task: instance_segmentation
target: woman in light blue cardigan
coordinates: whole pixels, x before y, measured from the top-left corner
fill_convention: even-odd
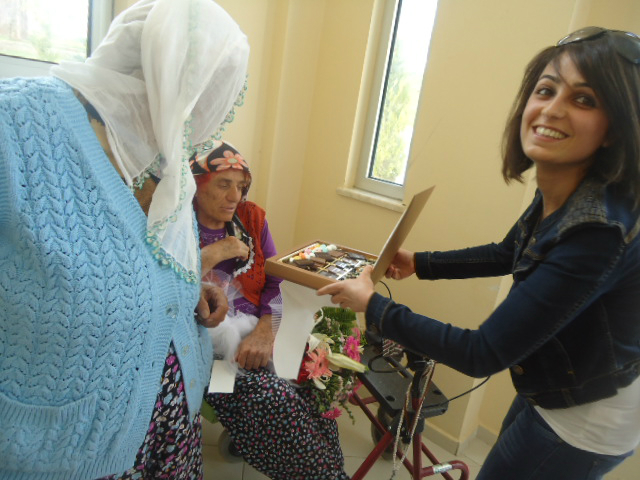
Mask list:
[[[0,262],[0,479],[83,480],[101,478],[202,478],[199,408],[210,375],[212,352],[206,329],[193,318],[197,304],[201,324],[211,327],[225,317],[226,305],[215,307],[216,293],[200,296],[199,253],[191,204],[195,186],[187,163],[196,145],[219,133],[244,86],[248,53],[247,40],[234,21],[211,0],[141,0],[115,19],[104,42],[86,62],[56,66],[50,78],[2,80],[0,88]]]

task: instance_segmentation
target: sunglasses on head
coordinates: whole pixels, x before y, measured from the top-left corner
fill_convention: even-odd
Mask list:
[[[608,35],[612,38],[614,47],[619,54],[629,61],[635,64],[640,64],[640,37],[634,33],[617,30],[612,30],[594,26],[581,29],[566,36],[557,42],[556,46],[561,46],[573,43],[591,40],[598,38],[604,35]]]

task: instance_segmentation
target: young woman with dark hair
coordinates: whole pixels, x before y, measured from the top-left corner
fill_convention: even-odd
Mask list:
[[[415,273],[419,279],[445,279],[513,275],[513,285],[507,297],[476,330],[458,328],[419,314],[374,292],[369,268],[357,279],[340,282],[319,289],[318,294],[332,294],[332,302],[366,313],[367,328],[473,377],[484,377],[509,368],[517,395],[477,479],[542,480],[597,480],[632,454],[640,439],[640,38],[632,33],[589,27],[573,33],[537,55],[528,66],[504,134],[504,180],[521,180],[524,172],[535,166],[536,195],[533,201],[501,242],[460,250],[441,252],[398,252],[386,276],[400,280]]]

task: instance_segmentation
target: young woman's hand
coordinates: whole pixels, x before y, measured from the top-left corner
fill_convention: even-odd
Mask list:
[[[251,370],[267,366],[272,355],[274,342],[274,337],[272,328],[271,315],[263,315],[259,320],[254,330],[243,339],[239,345],[235,360],[241,368]]]
[[[316,291],[317,295],[331,295],[331,301],[343,308],[349,308],[356,312],[365,312],[369,301],[374,292],[374,285],[371,279],[371,274],[373,270],[373,266],[366,266],[357,279],[342,280],[323,287]]]
[[[397,280],[403,279],[415,274],[415,268],[414,253],[403,249],[399,249],[387,270],[385,273],[386,278],[391,278]]]

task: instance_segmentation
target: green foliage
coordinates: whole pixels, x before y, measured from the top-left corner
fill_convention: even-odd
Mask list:
[[[53,62],[59,62],[59,55],[52,47],[52,36],[51,25],[47,23],[42,25],[42,34],[32,36],[30,41],[37,53],[37,58],[41,60]]]
[[[352,310],[336,307],[324,307],[316,313],[315,318],[319,319],[321,312],[324,317],[324,321],[317,323],[311,332],[327,335],[335,341],[331,346],[331,351],[335,353],[342,353],[345,338],[354,335],[353,328],[357,326],[356,314]],[[363,346],[364,337],[359,340]]]
[[[404,70],[403,61],[397,60],[392,63],[389,74],[381,119],[378,134],[378,138],[372,172],[373,177],[383,180],[396,183],[403,181],[397,178],[402,172],[407,159],[408,145],[408,138],[405,133],[412,128],[414,116],[410,107],[412,99],[411,85]]]

